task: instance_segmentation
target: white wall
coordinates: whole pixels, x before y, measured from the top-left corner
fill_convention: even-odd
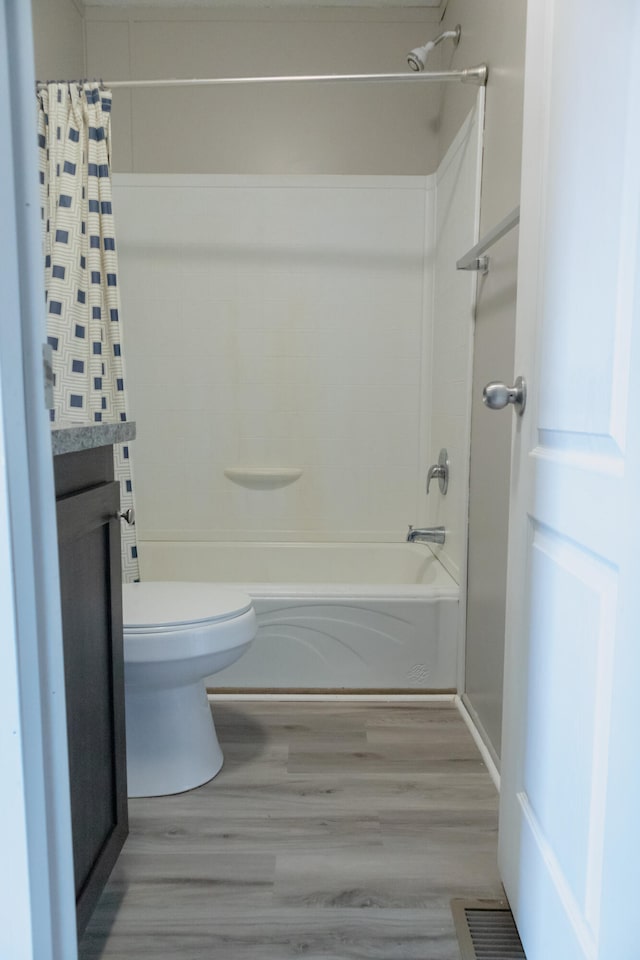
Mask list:
[[[136,465],[140,539],[253,539],[400,540],[417,516],[420,479],[420,398],[423,388],[422,344],[430,337],[433,201],[432,178],[338,177],[165,177],[115,176],[114,191],[117,214],[127,364],[133,417],[137,420]],[[274,491],[249,490],[224,477],[224,468],[236,466],[300,467],[304,475],[293,484]]]
[[[515,325],[518,234],[516,229],[491,250],[490,274],[479,279],[476,310],[472,403],[471,470],[470,475],[468,595],[465,703],[480,728],[497,762],[500,750],[510,468],[512,416],[488,411],[482,404],[482,387],[491,379],[514,383],[513,357]],[[447,64],[458,67],[470,62],[486,61],[489,66],[485,116],[480,233],[490,230],[519,203],[520,184],[526,0],[449,0],[442,26],[448,28],[461,22],[463,29],[461,42],[455,51],[441,50]],[[463,85],[443,86],[439,153],[445,153],[475,94]]]
[[[36,77],[41,80],[81,79],[86,76],[84,41],[84,21],[82,4],[73,0],[32,0],[32,8],[35,66]]]
[[[470,526],[467,595],[466,705],[484,732],[497,763],[500,757],[508,536],[509,487],[511,463],[511,433],[513,414],[509,411],[490,411],[481,402],[482,385],[497,379],[513,384],[517,372],[514,368],[515,310],[518,251],[518,229],[516,228],[491,249],[490,273],[481,282],[474,356],[469,520]]]
[[[436,122],[440,96],[437,85],[414,86],[376,85],[361,86],[329,85],[291,85],[271,87],[115,90],[113,116],[114,169],[119,172],[174,173],[290,173],[423,175],[435,170],[437,149]],[[110,80],[185,77],[285,75],[407,71],[406,52],[437,33],[439,11],[426,9],[375,9],[294,7],[247,10],[230,4],[225,8],[188,7],[154,9],[129,7],[87,9],[87,73]]]
[[[522,128],[522,110],[524,75],[524,44],[527,1],[520,0],[449,0],[442,23],[442,29],[450,29],[458,23],[462,24],[462,37],[456,49],[444,44],[438,50],[441,66],[460,68],[473,63],[486,62],[489,68],[484,129],[484,154],[482,178],[481,233],[488,231],[516,205],[519,199]],[[447,84],[440,87],[441,103],[438,127],[438,156],[444,156],[474,102],[476,91],[465,84]]]

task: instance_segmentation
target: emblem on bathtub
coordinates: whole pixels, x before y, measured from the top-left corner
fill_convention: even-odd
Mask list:
[[[425,686],[430,676],[430,671],[426,664],[419,663],[412,666],[407,672],[407,680],[410,686]]]

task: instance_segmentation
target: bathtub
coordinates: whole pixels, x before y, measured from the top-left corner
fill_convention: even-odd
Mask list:
[[[252,595],[260,627],[254,644],[239,661],[215,677],[216,688],[239,690],[345,690],[450,691],[456,688],[459,588],[425,544],[201,542],[142,541],[139,546],[142,580],[186,580],[219,582]]]

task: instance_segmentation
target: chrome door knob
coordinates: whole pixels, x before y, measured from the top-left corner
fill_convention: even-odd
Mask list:
[[[128,509],[119,513],[118,517],[123,520],[129,525],[135,525],[135,513],[134,508],[128,508]]]
[[[489,409],[496,410],[502,409],[511,403],[519,415],[523,414],[526,404],[526,384],[525,379],[519,376],[516,380],[514,386],[510,387],[501,382],[491,382],[484,387],[483,394],[483,402]]]

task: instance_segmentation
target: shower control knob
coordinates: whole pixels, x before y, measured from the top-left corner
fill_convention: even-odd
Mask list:
[[[135,525],[135,512],[133,507],[119,513],[118,517],[123,520],[129,525]]]
[[[427,475],[426,493],[429,494],[430,485],[433,478],[438,480],[440,492],[445,496],[447,492],[449,477],[449,462],[447,450],[444,448],[440,450],[438,463],[429,467]]]
[[[483,402],[490,410],[499,410],[504,408],[511,403],[519,415],[523,414],[526,404],[526,383],[523,377],[518,377],[515,382],[514,386],[510,387],[501,382],[491,382],[484,387],[483,394]]]

